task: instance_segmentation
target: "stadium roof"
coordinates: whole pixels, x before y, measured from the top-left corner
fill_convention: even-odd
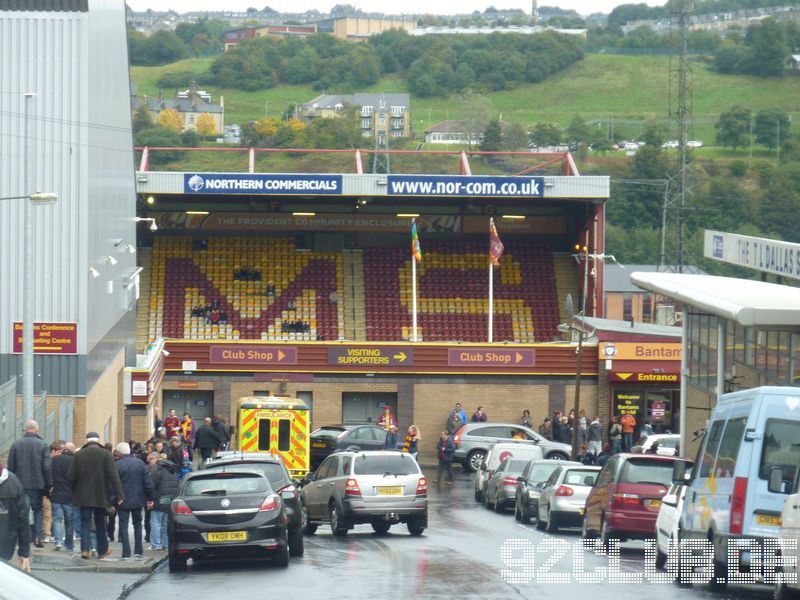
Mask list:
[[[607,319],[592,317],[584,317],[576,316],[575,319],[582,322],[588,327],[597,331],[626,334],[636,334],[652,336],[659,336],[680,338],[682,334],[682,328],[678,326],[673,326],[645,323],[631,321]]]
[[[658,265],[646,264],[626,264],[625,266],[617,264],[605,264],[604,269],[604,282],[603,286],[605,292],[637,292],[641,293],[641,288],[631,282],[630,274],[634,272],[657,272],[663,268]],[[696,267],[686,266],[686,272],[694,274],[703,274],[705,273]]]
[[[648,273],[639,271],[631,274],[631,281],[641,288],[678,300],[685,304],[698,308],[708,313],[733,320],[743,326],[755,327],[800,325],[800,288],[758,281],[707,275],[668,273]]]

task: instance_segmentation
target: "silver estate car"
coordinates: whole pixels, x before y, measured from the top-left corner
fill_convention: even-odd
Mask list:
[[[386,533],[394,523],[406,523],[410,535],[419,536],[427,526],[428,509],[427,490],[427,480],[416,461],[410,454],[393,451],[365,451],[361,452],[338,452],[328,457],[306,481],[301,491],[306,520],[305,533],[314,534],[321,523],[328,523],[334,536],[343,536],[357,524],[369,523],[376,533]]]
[[[540,445],[544,459],[569,460],[572,449],[570,445],[548,440],[538,433],[525,426],[505,423],[482,423],[468,423],[462,426],[454,435],[456,450],[453,456],[453,461],[461,464],[466,471],[474,472],[479,469],[491,447],[500,442],[507,442],[517,439]]]
[[[602,467],[581,465],[579,466],[560,466],[551,475],[541,490],[539,498],[536,519],[537,529],[555,532],[560,527],[580,526],[583,520],[586,500]]]

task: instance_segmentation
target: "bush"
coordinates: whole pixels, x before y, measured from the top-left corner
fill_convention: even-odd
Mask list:
[[[729,168],[731,175],[735,177],[740,178],[746,174],[747,170],[747,166],[745,162],[740,160],[737,160],[730,163]]]

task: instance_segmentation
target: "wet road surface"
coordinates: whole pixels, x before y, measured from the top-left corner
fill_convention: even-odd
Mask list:
[[[278,569],[266,561],[231,562],[221,561],[190,562],[188,573],[170,574],[165,564],[128,597],[137,600],[149,600],[153,597],[196,600],[211,597],[230,600],[277,595],[305,598],[423,598],[446,597],[500,599],[511,598],[554,599],[577,593],[591,595],[593,600],[603,598],[649,600],[676,599],[770,599],[771,591],[767,586],[731,587],[723,594],[712,593],[706,586],[680,587],[671,583],[610,583],[607,578],[594,584],[581,583],[581,569],[574,564],[575,556],[582,557],[585,572],[609,566],[608,558],[574,548],[581,538],[579,530],[567,530],[553,535],[537,531],[534,525],[522,525],[514,520],[512,512],[497,515],[474,502],[471,476],[458,472],[454,486],[430,486],[429,527],[421,538],[411,537],[403,525],[394,525],[388,534],[376,535],[369,525],[359,525],[344,538],[334,538],[324,524],[314,536],[306,537],[304,557],[292,558],[288,569]],[[612,570],[628,577],[642,578],[644,571],[644,545],[637,542],[622,544],[619,567]],[[560,573],[566,583],[542,583],[538,580],[549,573]],[[501,559],[503,546],[518,545],[515,551]],[[549,558],[555,561],[550,569],[544,564]]]

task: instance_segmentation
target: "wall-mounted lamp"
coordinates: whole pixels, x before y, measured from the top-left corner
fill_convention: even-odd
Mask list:
[[[152,205],[155,203],[155,197],[151,195],[148,195],[146,199],[147,204]]]
[[[128,244],[125,249],[128,253],[133,254],[137,253],[136,252],[136,248],[133,245],[129,244]]]
[[[156,221],[154,218],[144,217],[135,217],[135,222],[150,222],[149,230],[151,231],[155,231],[158,229]]]
[[[110,255],[105,258],[106,262],[113,266],[117,264],[119,262],[112,256]]]
[[[89,274],[94,278],[96,278],[100,276],[100,272],[94,268],[90,266],[89,270]]]

